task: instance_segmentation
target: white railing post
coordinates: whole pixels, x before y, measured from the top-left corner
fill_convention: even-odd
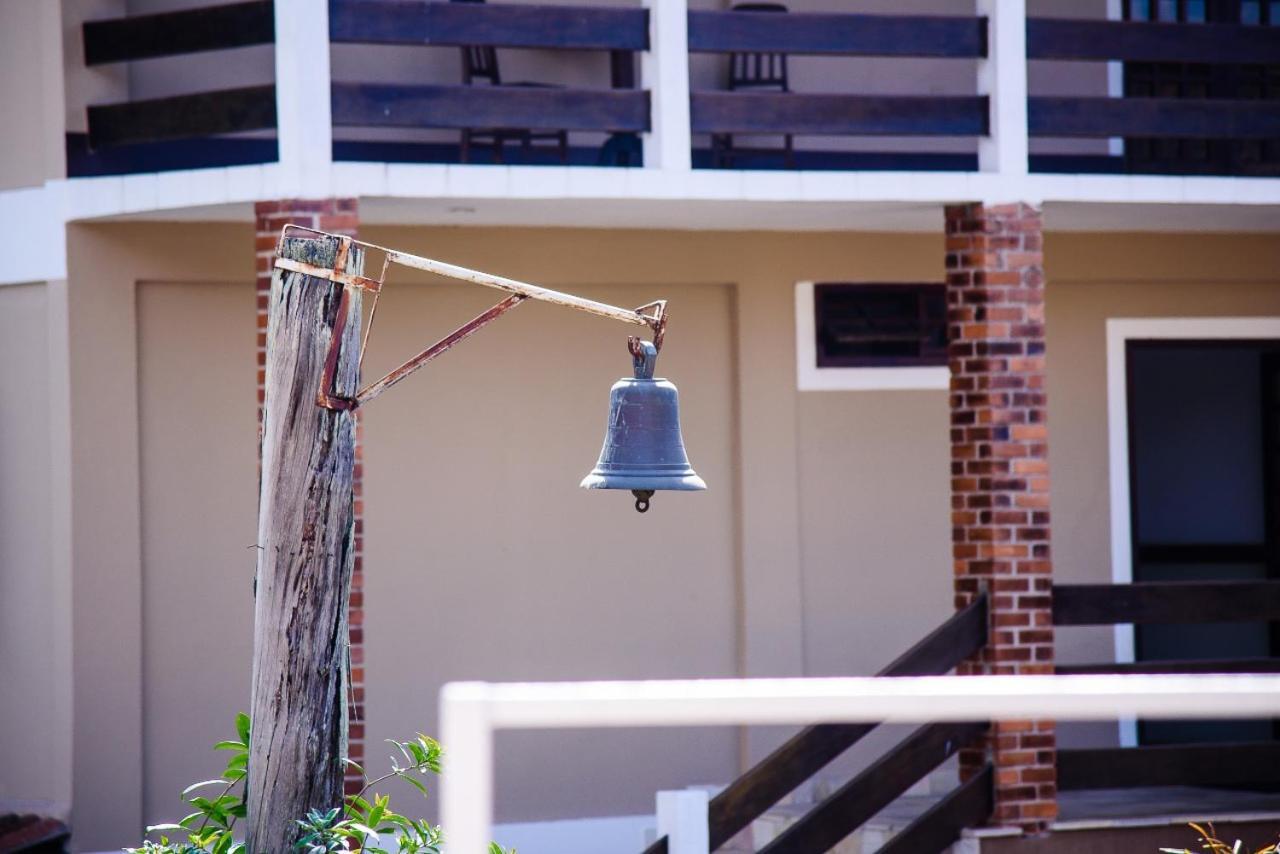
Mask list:
[[[330,97],[330,64],[328,0],[274,0],[277,131],[280,182],[278,197],[326,198],[329,194],[330,167],[332,162],[332,131]]]
[[[708,854],[710,849],[709,840],[708,815],[709,795],[706,790],[698,789],[659,791],[656,798],[657,835],[668,839],[668,854]]]
[[[979,93],[989,97],[989,133],[979,141],[979,171],[1024,176],[1028,171],[1026,18],[1026,0],[977,0],[977,12],[988,18],[988,56],[979,62],[977,80]]]
[[[441,778],[441,822],[446,834],[447,854],[487,854],[493,813],[493,731],[486,686],[479,683],[453,683],[445,686],[440,699],[441,738],[445,751],[444,773]]]
[[[686,0],[645,0],[644,5],[649,11],[649,50],[641,55],[641,86],[650,92],[651,130],[642,137],[645,167],[667,170],[689,170],[691,166],[691,145],[687,21],[688,9]]]

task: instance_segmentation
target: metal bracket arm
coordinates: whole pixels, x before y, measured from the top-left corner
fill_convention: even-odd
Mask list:
[[[341,285],[343,289],[317,395],[317,405],[333,410],[353,410],[372,399],[527,299],[540,300],[628,323],[649,327],[653,334],[655,348],[661,349],[667,321],[666,300],[658,300],[633,309],[626,309],[487,273],[359,241],[349,237],[290,224],[282,230],[274,264],[275,268],[324,279]],[[353,289],[371,293],[373,298],[369,321],[361,343],[358,359],[361,366],[388,269],[392,263],[509,292],[510,296],[433,344],[380,379],[364,387],[351,397],[336,394],[334,386],[339,356]],[[338,249],[332,269],[280,257],[283,243],[292,230],[337,239]],[[352,245],[385,253],[378,279],[347,273],[346,268]],[[631,338],[628,345],[634,354],[638,339]]]

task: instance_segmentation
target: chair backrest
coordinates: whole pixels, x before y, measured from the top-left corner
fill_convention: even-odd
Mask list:
[[[463,84],[471,85],[478,81],[486,82],[492,85],[501,85],[501,79],[495,47],[489,46],[465,45],[461,47],[462,69]],[[454,3],[484,3],[486,0],[448,0]]]
[[[773,89],[789,91],[787,55],[783,53],[749,52],[735,52],[730,54],[729,89]],[[785,13],[789,10],[784,4],[769,2],[741,2],[733,5],[732,11]]]

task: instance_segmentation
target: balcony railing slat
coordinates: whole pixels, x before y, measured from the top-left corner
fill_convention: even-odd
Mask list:
[[[986,19],[977,17],[909,16],[797,13],[780,14],[763,12],[705,11],[689,11],[688,26],[689,49],[693,52],[778,52],[791,54],[963,58],[985,57],[986,53]]]
[[[1280,764],[1280,742],[1259,742],[1255,743],[1223,743],[1091,749],[1059,750],[1058,755],[1058,787],[1061,791],[1179,785],[1226,786],[1276,782]]]
[[[102,106],[88,107],[89,142],[92,148],[131,143],[141,143],[276,128],[276,109],[275,88],[272,84]]]
[[[334,126],[453,128],[514,128],[540,130],[589,130],[619,132],[641,132],[649,130],[648,92],[632,90],[600,90],[529,87],[411,86],[388,84],[334,84],[332,88],[332,114]]]
[[[1079,137],[1105,137],[1109,136],[1243,139],[1280,138],[1280,100],[1232,100],[1220,99],[1041,97],[1028,98],[1028,125],[1030,134],[1036,136]]]
[[[274,39],[273,0],[250,0],[252,1],[172,12],[85,22],[82,29],[85,62],[88,66],[272,43]]]
[[[507,47],[641,51],[648,49],[648,9],[636,8],[581,7],[566,6],[427,2],[423,0],[330,0],[330,38],[336,43],[419,45],[484,45]]]
[[[1031,18],[1027,23],[1027,50],[1029,59],[1217,63],[1275,63],[1280,60],[1280,28],[1226,24],[1185,25],[1160,23],[1073,19]]]
[[[1220,581],[1216,582],[1142,582],[1129,584],[1073,585],[1055,585],[1053,589],[1054,625],[1065,626],[1162,623],[1192,623],[1269,620],[1280,619],[1280,581]]]
[[[692,95],[691,129],[698,133],[781,133],[835,135],[972,136],[986,135],[988,128],[988,110],[986,96],[864,96],[829,94],[716,92],[699,92]]]
[[[1269,673],[1280,672],[1280,658],[1266,658],[1254,657],[1234,659],[1201,659],[1151,660],[1132,662],[1108,662],[1093,664],[1055,664],[1055,673],[1061,675],[1128,674],[1232,673]]]

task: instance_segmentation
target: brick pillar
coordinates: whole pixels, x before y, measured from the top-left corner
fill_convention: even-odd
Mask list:
[[[357,199],[290,200],[255,203],[255,236],[257,316],[257,382],[259,439],[263,414],[267,326],[274,249],[284,226],[290,223],[333,233],[355,236],[359,223]],[[355,763],[364,764],[364,731],[363,566],[362,426],[357,416],[354,476],[354,563],[349,606],[349,630],[351,673],[350,719],[348,757]],[[358,791],[362,784],[359,774],[349,770],[345,784],[348,793]]]
[[[1044,674],[1053,672],[1054,653],[1051,605],[1052,567],[1050,558],[1049,479],[1046,418],[1042,220],[1039,210],[1026,204],[990,206],[971,204],[946,207],[946,258],[949,332],[952,531],[956,604],[960,609],[985,589],[990,594],[989,646],[959,668],[960,674]],[[993,823],[1038,833],[1057,816],[1055,730],[1053,721],[1003,721],[995,725],[985,746],[961,752],[961,775],[968,778],[990,760],[995,767],[996,793]]]

